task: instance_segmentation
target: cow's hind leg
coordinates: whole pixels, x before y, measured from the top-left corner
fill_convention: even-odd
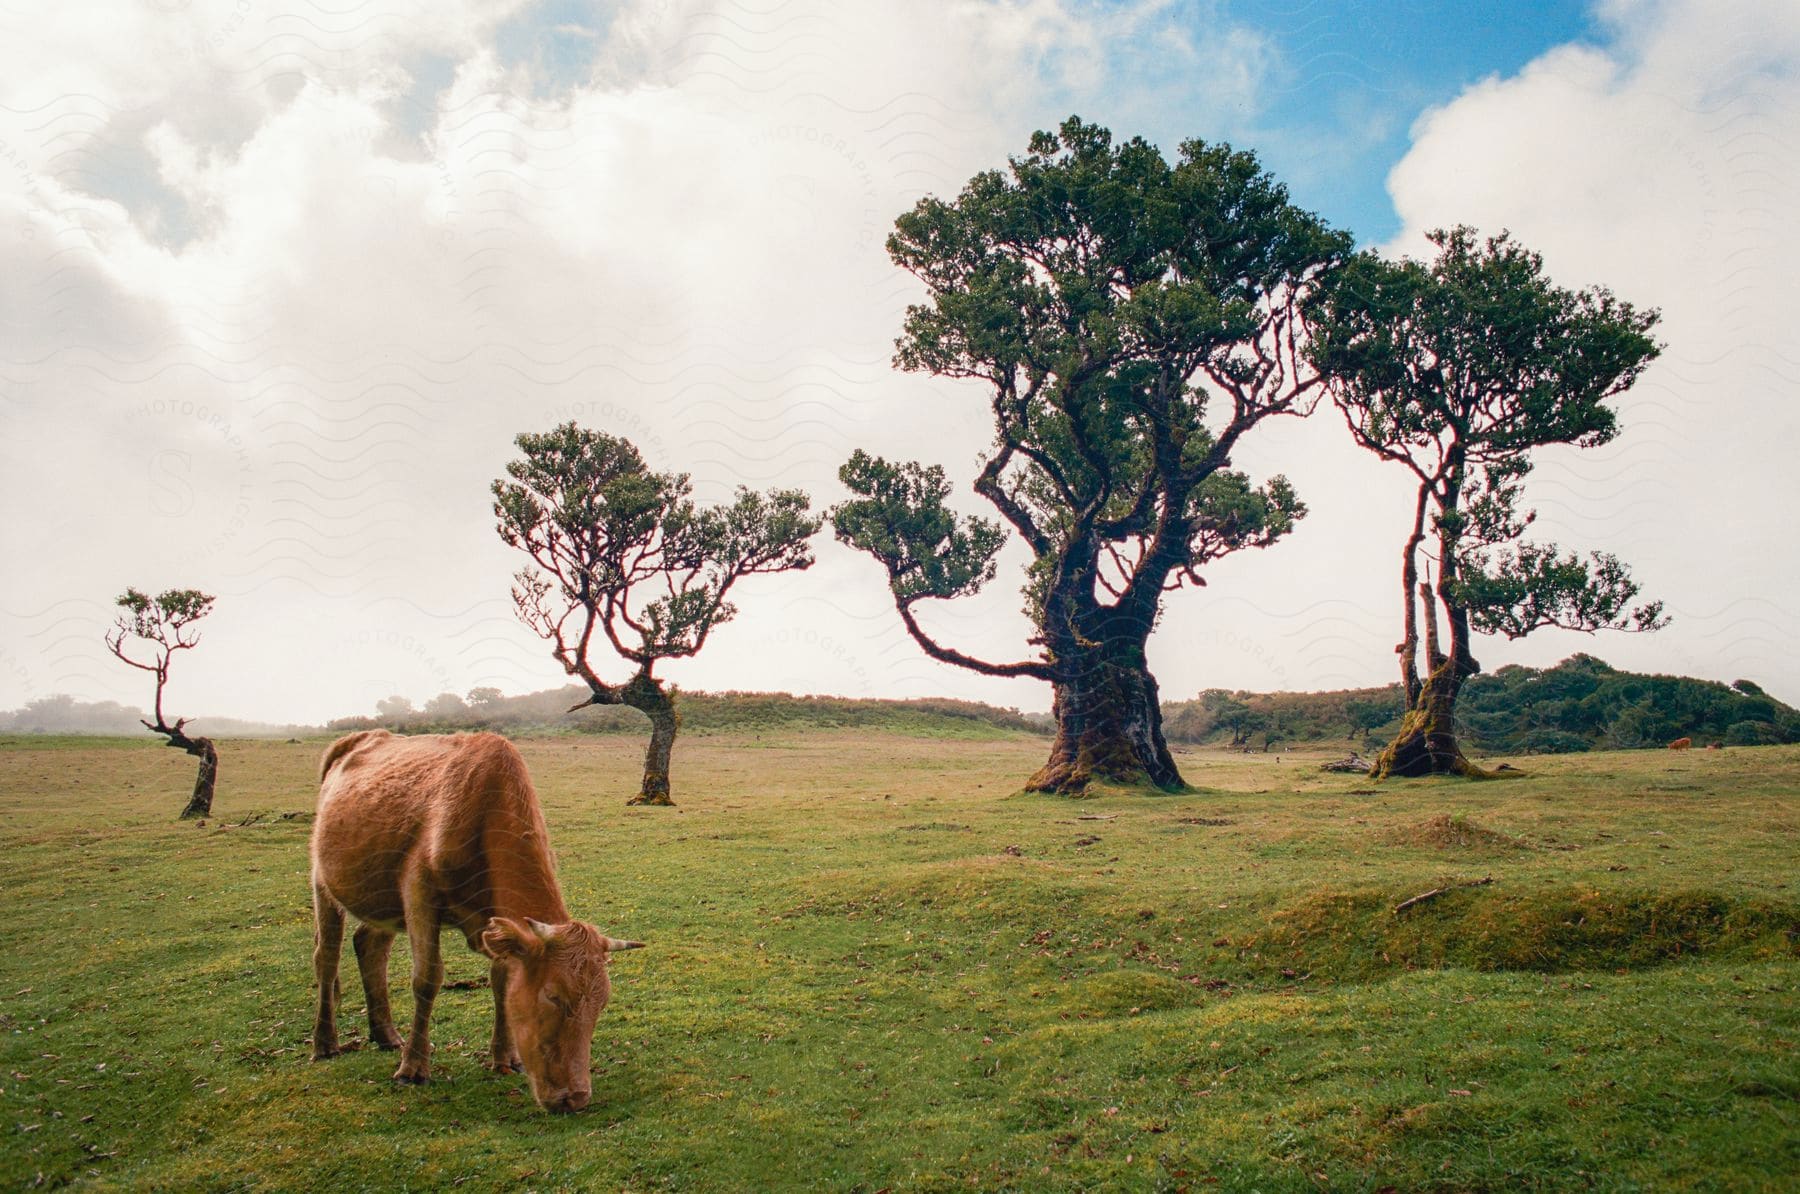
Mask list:
[[[336,1025],[338,987],[337,978],[345,920],[345,911],[323,887],[314,883],[315,943],[313,958],[318,997],[312,1052],[313,1060],[323,1060],[339,1053]]]
[[[495,960],[490,971],[490,980],[495,1006],[495,1019],[491,1047],[491,1064],[496,1071],[503,1074],[521,1072],[522,1061],[512,1038],[507,1021],[505,1006],[505,995],[510,966]]]
[[[390,1050],[401,1048],[403,1042],[394,1025],[389,998],[388,970],[389,956],[395,933],[363,923],[353,934],[353,944],[360,972],[368,1010],[370,1041],[381,1049]]]
[[[429,1018],[443,979],[443,969],[439,952],[439,929],[438,914],[428,886],[415,880],[404,894],[406,924],[412,956],[412,987],[415,1003],[414,1015],[400,1065],[393,1076],[394,1081],[419,1084],[429,1081],[430,1066]]]

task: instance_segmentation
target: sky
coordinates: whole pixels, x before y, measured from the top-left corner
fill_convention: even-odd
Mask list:
[[[1545,453],[1527,488],[1543,538],[1619,553],[1674,620],[1658,635],[1543,634],[1476,646],[1483,665],[1549,664],[1580,650],[1637,670],[1755,681],[1800,702],[1800,553],[1795,552],[1800,356],[1787,326],[1799,279],[1800,9],[1789,0],[1600,0],[1596,3],[1364,3],[1023,0],[484,2],[473,0],[90,0],[77,6],[0,5],[0,501],[0,709],[54,694],[146,704],[146,677],[109,657],[101,640],[124,588],[199,587],[219,597],[201,646],[179,660],[170,711],[311,722],[485,685],[522,693],[562,683],[561,669],[510,610],[512,555],[494,533],[488,493],[520,433],[569,419],[634,440],[654,466],[691,473],[698,497],[717,501],[738,485],[804,487],[822,508],[843,497],[835,470],[855,447],[945,467],[963,510],[991,430],[979,387],[895,370],[889,363],[904,307],[922,292],[881,247],[895,217],[928,193],[945,197],[1072,112],[1173,152],[1191,136],[1253,149],[1300,203],[1386,253],[1424,255],[1428,229],[1458,223],[1516,234],[1564,286],[1602,285],[1663,314],[1664,355],[1618,404],[1624,434],[1601,450]],[[1257,479],[1285,472],[1312,511],[1287,542],[1212,565],[1207,587],[1171,598],[1150,651],[1166,700],[1211,688],[1314,689],[1384,684],[1395,678],[1397,560],[1411,506],[1405,474],[1358,451],[1326,411],[1258,427],[1233,461]],[[879,566],[824,534],[811,571],[743,582],[737,619],[666,676],[683,687],[898,697],[944,695],[1047,710],[1046,685],[982,677],[928,660],[899,627]],[[922,613],[939,638],[968,653],[1012,660],[1025,652],[1016,544],[985,593]]]

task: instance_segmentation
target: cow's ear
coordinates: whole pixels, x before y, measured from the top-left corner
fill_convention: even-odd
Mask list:
[[[542,948],[541,938],[527,925],[511,918],[496,917],[490,919],[484,927],[479,939],[479,948],[482,953],[496,960],[527,957]]]

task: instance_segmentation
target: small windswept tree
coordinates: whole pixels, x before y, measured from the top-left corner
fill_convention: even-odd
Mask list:
[[[1033,552],[1024,592],[1036,653],[1016,662],[992,663],[940,644],[919,621],[916,606],[974,592],[991,579],[1006,533],[998,522],[953,513],[943,470],[855,453],[839,474],[854,496],[831,512],[837,537],[882,562],[904,628],[930,657],[991,676],[1031,676],[1053,685],[1057,733],[1048,762],[1026,784],[1033,790],[1076,794],[1096,780],[1178,789],[1183,782],[1166,743],[1146,646],[1168,592],[1201,580],[1203,567],[1232,552],[1271,545],[1289,532],[1305,508],[1279,475],[1258,486],[1228,467],[1241,438],[1266,417],[1307,412],[1319,386],[1299,357],[1306,308],[1322,275],[1349,253],[1349,239],[1295,206],[1250,153],[1189,140],[1174,165],[1141,138],[1114,144],[1108,130],[1071,118],[1056,132],[1036,132],[1025,155],[972,179],[953,203],[929,197],[898,219],[886,246],[895,262],[926,283],[927,302],[909,308],[895,358],[901,368],[980,382],[988,389],[996,435],[973,486]]]
[[[1430,234],[1439,256],[1430,264],[1361,256],[1338,274],[1316,320],[1311,355],[1358,444],[1409,470],[1418,484],[1413,519],[1402,553],[1403,641],[1397,646],[1407,707],[1397,737],[1376,759],[1373,775],[1491,774],[1469,762],[1460,748],[1454,709],[1464,683],[1480,670],[1471,648],[1474,633],[1520,638],[1540,628],[1653,630],[1664,624],[1660,601],[1631,607],[1640,589],[1618,558],[1597,551],[1586,558],[1522,538],[1536,513],[1522,507],[1522,486],[1535,450],[1551,445],[1598,446],[1617,435],[1616,416],[1606,402],[1629,388],[1661,350],[1650,334],[1659,314],[1636,309],[1600,288],[1571,293],[1543,277],[1541,258],[1502,235],[1482,240],[1468,227]],[[1420,554],[1436,557],[1436,577],[1421,579]],[[1425,674],[1417,664],[1423,621]]]
[[[803,491],[775,489],[763,494],[739,487],[732,502],[711,508],[694,504],[688,475],[652,471],[630,441],[568,423],[542,434],[520,434],[515,441],[522,454],[492,486],[498,533],[506,544],[527,554],[532,563],[516,574],[513,598],[519,617],[546,641],[566,673],[586,683],[592,696],[570,709],[622,703],[646,714],[652,728],[638,804],[670,805],[670,750],[680,726],[674,690],[652,673],[659,661],[697,655],[713,630],[737,613],[727,595],[744,576],[809,568],[814,560],[808,541],[822,526]],[[636,669],[621,685],[602,680],[589,659],[598,641]]]
[[[153,598],[131,587],[115,603],[123,610],[105,636],[106,646],[120,661],[155,675],[154,721],[141,722],[148,729],[167,738],[169,744],[201,759],[190,801],[180,814],[183,819],[209,816],[217,779],[218,755],[214,743],[207,737],[190,737],[183,731],[188,719],[178,718],[172,726],[165,721],[164,694],[174,653],[197,646],[200,636],[194,625],[211,611],[215,598],[196,590],[167,590]],[[128,651],[127,639],[136,641]]]

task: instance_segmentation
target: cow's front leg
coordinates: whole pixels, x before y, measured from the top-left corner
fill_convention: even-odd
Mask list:
[[[315,943],[313,958],[317,991],[317,1009],[312,1041],[312,1057],[316,1062],[339,1054],[336,1024],[337,996],[337,978],[345,920],[345,911],[322,886],[314,883]]]
[[[491,1065],[496,1072],[504,1074],[520,1072],[522,1068],[522,1061],[512,1038],[507,1021],[505,1002],[506,988],[510,966],[500,961],[495,961],[490,968],[490,982],[495,1002],[495,1018],[491,1048]]]
[[[394,1026],[389,998],[388,965],[394,933],[363,923],[353,934],[353,944],[365,993],[369,1019],[371,1042],[381,1049],[392,1050],[402,1047],[402,1040]]]
[[[437,909],[427,898],[407,901],[406,920],[413,961],[412,986],[415,1003],[414,1017],[400,1064],[393,1077],[398,1082],[421,1084],[429,1081],[430,1065],[429,1020],[434,1001],[444,979],[439,950]]]

